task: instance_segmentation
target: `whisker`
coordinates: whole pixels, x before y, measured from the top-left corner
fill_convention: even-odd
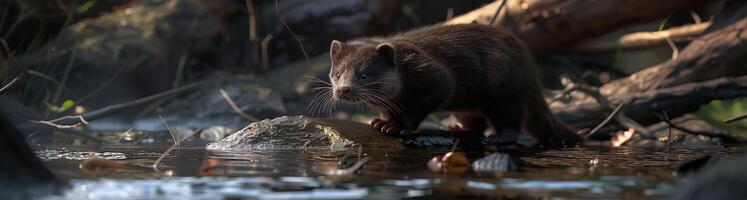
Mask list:
[[[322,91],[315,95],[314,99],[313,97],[309,105],[307,106],[306,111],[309,112],[310,115],[315,116],[314,110],[318,107],[320,102],[326,94],[327,93],[331,92],[329,91]]]
[[[331,92],[332,87],[331,87],[319,86],[321,87],[316,87],[310,88],[306,90],[306,93],[310,93],[313,92],[320,90],[330,90]]]
[[[316,82],[325,84],[330,86],[332,85],[331,83],[318,78],[313,76],[307,75],[302,76],[309,79],[312,79],[308,81],[312,82]]]

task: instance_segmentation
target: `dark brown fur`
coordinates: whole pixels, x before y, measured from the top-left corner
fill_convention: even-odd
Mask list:
[[[404,129],[415,130],[428,114],[438,111],[446,111],[454,113],[461,122],[489,121],[499,134],[502,128],[510,128],[518,131],[523,128],[541,143],[545,143],[555,137],[578,142],[579,138],[572,129],[554,117],[543,98],[536,71],[529,54],[521,42],[512,35],[494,27],[474,24],[434,26],[421,28],[387,37],[360,38],[343,43],[333,40],[330,51],[332,62],[330,73],[331,88],[334,99],[354,103],[363,103],[380,112],[380,117],[371,122],[374,128],[385,133],[397,133]]]

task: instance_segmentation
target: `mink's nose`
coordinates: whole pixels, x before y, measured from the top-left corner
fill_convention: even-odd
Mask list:
[[[350,93],[350,87],[348,86],[342,86],[337,89],[337,92],[342,95],[346,95]]]

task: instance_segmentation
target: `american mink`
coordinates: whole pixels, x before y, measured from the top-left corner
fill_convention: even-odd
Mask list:
[[[380,116],[371,122],[373,128],[386,134],[395,134],[404,129],[415,130],[428,114],[438,111],[451,112],[461,123],[463,129],[484,129],[486,120],[493,126],[499,135],[503,127],[518,130],[523,129],[543,144],[554,138],[574,142],[581,140],[573,130],[553,116],[541,93],[541,88],[534,65],[526,48],[516,37],[496,27],[474,24],[461,24],[424,27],[386,37],[369,37],[354,39],[346,42],[332,41],[330,51],[332,67],[329,74],[333,99],[354,104],[364,104],[379,112]]]

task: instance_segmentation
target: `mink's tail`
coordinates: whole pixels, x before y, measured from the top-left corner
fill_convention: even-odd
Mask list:
[[[526,113],[525,127],[529,133],[538,140],[538,144],[553,144],[574,145],[579,143],[584,139],[577,133],[576,129],[559,120],[558,118],[553,115],[544,99],[540,94],[529,98],[525,108]]]

